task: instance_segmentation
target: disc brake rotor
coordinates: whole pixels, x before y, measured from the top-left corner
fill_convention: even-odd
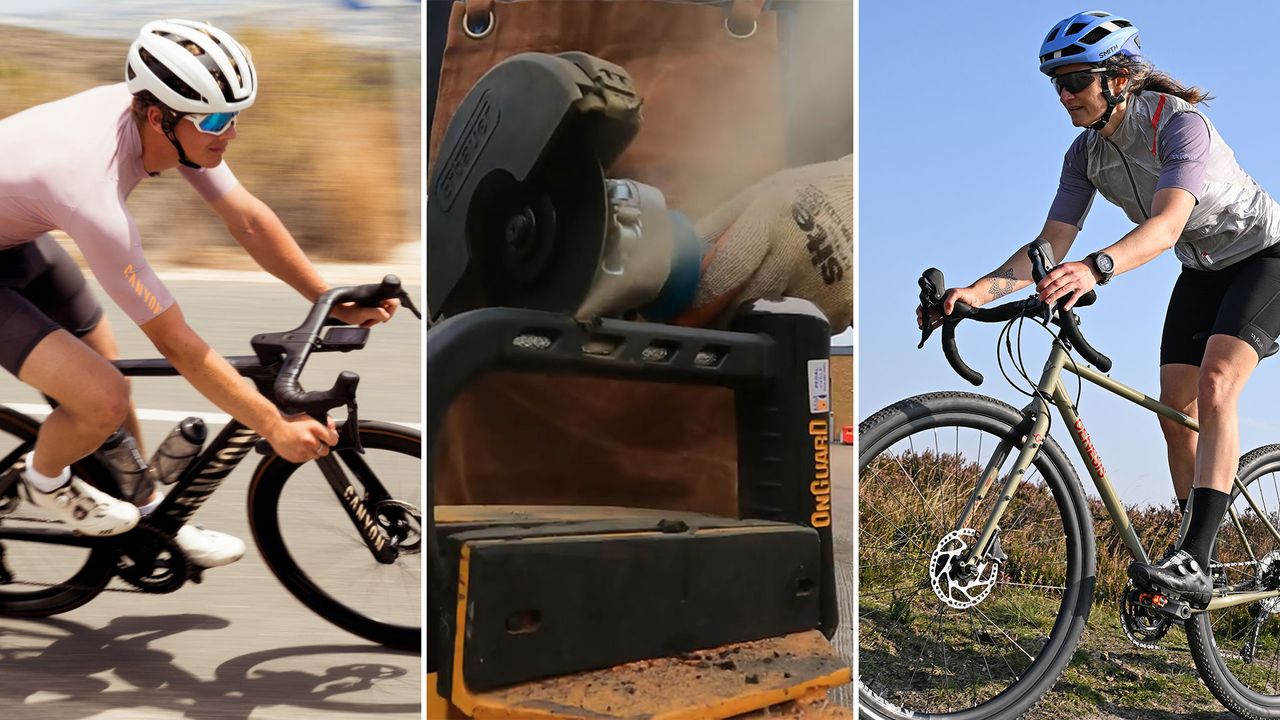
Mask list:
[[[971,542],[978,537],[977,530],[970,528],[963,528],[946,534],[938,544],[931,557],[930,564],[930,581],[935,594],[945,604],[954,609],[966,609],[978,606],[990,593],[998,579],[1000,564],[997,560],[987,560],[969,569],[962,568],[961,560],[969,548]]]
[[[387,500],[375,504],[374,511],[377,522],[388,535],[393,546],[402,554],[412,554],[420,552],[422,536],[421,529],[422,512],[419,508],[409,503],[395,500]]]

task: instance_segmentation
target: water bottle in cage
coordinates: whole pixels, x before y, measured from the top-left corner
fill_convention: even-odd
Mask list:
[[[207,430],[204,421],[197,417],[188,417],[179,423],[160,444],[153,455],[148,472],[156,483],[171,484],[176,482],[197,457],[207,437]]]
[[[135,504],[146,503],[154,491],[154,485],[146,475],[148,466],[139,449],[133,436],[123,428],[119,428],[108,437],[96,452],[97,457],[105,464],[115,477],[120,487],[120,497]]]

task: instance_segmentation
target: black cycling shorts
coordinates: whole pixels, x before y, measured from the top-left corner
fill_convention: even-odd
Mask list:
[[[0,365],[16,377],[29,354],[42,339],[60,327],[81,338],[96,327],[102,316],[102,308],[88,287],[83,273],[68,253],[49,235],[44,235],[34,241],[0,251]]]
[[[1160,354],[1160,365],[1176,363],[1200,366],[1210,335],[1223,334],[1240,338],[1254,348],[1260,359],[1275,341],[1280,331],[1280,243],[1264,249],[1233,265],[1219,271],[1203,271],[1183,267],[1172,291],[1164,324]]]

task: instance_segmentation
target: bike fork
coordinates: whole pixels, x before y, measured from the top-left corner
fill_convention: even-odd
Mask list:
[[[349,480],[334,456],[330,454],[315,461],[319,467],[370,551],[377,561],[384,564],[393,564],[399,554],[378,522],[375,512],[370,510],[370,503],[363,498]],[[381,488],[372,477],[371,470],[362,462],[355,462],[353,467],[369,491],[368,500],[377,501],[370,485]],[[350,455],[344,455],[344,459],[352,463]]]

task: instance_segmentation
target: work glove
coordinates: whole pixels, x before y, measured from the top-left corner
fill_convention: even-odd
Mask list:
[[[810,300],[825,314],[835,335],[851,325],[853,298],[853,174],[852,155],[842,159],[780,171],[749,188],[694,224],[703,248],[701,273],[693,304],[676,319],[677,324],[726,327],[741,304],[760,299],[776,300],[785,296]]]

